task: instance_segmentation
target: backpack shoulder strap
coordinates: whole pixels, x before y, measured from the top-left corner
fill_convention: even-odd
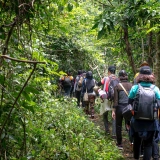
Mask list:
[[[121,83],[118,84],[122,87],[122,88],[128,97],[128,93]]]
[[[155,87],[156,86],[152,84],[150,87],[153,91]]]

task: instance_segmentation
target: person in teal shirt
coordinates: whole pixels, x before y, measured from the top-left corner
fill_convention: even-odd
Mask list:
[[[130,124],[131,135],[133,136],[133,142],[134,140],[133,149],[133,154],[135,159],[139,159],[140,154],[140,150],[142,141],[143,139],[144,151],[144,155],[143,160],[150,160],[152,156],[152,149],[154,139],[158,138],[159,132],[159,123],[158,119],[153,120],[149,120],[135,119],[134,116],[132,116]],[[135,85],[131,88],[128,98],[129,96],[129,100],[128,104],[130,104],[132,105],[136,96],[138,89],[139,88],[138,83],[143,87],[149,87],[155,83],[155,78],[150,67],[148,66],[144,66],[140,68],[139,76],[138,74],[137,79],[137,85]],[[160,91],[158,87],[156,86],[154,86],[153,91],[154,89],[156,99],[158,106],[159,108],[160,106],[159,104],[160,100]],[[153,155],[154,156],[154,160],[158,160],[159,158],[159,153],[158,153],[155,155]]]

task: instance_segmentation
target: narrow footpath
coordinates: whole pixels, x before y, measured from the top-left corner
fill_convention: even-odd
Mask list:
[[[122,132],[123,138],[123,150],[121,151],[123,155],[126,160],[134,160],[133,157],[133,155],[132,148],[128,139],[127,131],[124,130],[124,128]],[[103,117],[98,114],[95,114],[95,118],[93,119],[91,119],[95,125],[99,126],[100,128],[100,129],[104,130],[104,126],[102,118]],[[113,139],[115,142],[116,144],[116,141],[117,140]],[[109,134],[108,136],[110,136]],[[110,124],[111,126],[111,123]]]

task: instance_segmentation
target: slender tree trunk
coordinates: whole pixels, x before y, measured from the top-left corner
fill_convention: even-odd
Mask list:
[[[152,68],[153,64],[153,58],[154,56],[152,52],[153,50],[153,46],[152,42],[153,38],[153,32],[150,32],[148,36],[149,36],[148,39],[148,57],[147,61],[150,67],[151,66]]]
[[[128,36],[128,27],[126,26],[123,28],[124,32],[124,39],[126,47],[126,51],[129,59],[130,66],[131,66],[134,73],[135,74],[136,74],[136,70],[133,58],[130,44]]]
[[[144,46],[144,42],[143,38],[141,38],[141,42],[142,54],[142,63],[144,60],[144,53],[145,55]]]
[[[155,73],[154,71],[156,78],[156,84],[160,89],[160,31],[157,35],[156,40],[156,52],[157,50],[156,55],[156,60]]]

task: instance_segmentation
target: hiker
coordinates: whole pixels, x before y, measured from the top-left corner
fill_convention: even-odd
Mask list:
[[[84,79],[86,78],[86,71],[84,69],[82,72],[82,76],[81,76],[79,84],[82,84]],[[83,95],[81,90],[81,96],[80,100],[81,98],[82,107],[85,108],[85,105],[83,101]]]
[[[98,84],[98,86],[103,85],[105,86],[104,90],[105,90],[108,95],[108,92],[109,86],[111,79],[117,79],[116,74],[115,76],[116,67],[112,65],[113,66],[109,66],[108,69],[108,77],[105,77],[102,79],[101,80]],[[113,102],[111,101],[109,101],[105,99],[103,100],[108,102],[106,103],[109,105],[107,105],[103,114],[103,119],[105,128],[105,132],[106,136],[108,134],[110,134],[109,127],[108,112],[112,110],[112,108]],[[112,117],[112,138],[116,138],[116,130],[115,121]]]
[[[71,80],[72,78],[71,83],[70,98],[71,97],[75,96],[74,95],[73,91],[74,89],[75,78],[72,76]],[[72,75],[72,73],[69,73],[69,75]]]
[[[80,84],[81,77],[84,76],[82,74],[82,70],[78,70],[77,75],[75,79],[74,87],[73,91],[75,94],[76,99],[77,97],[77,106],[80,107],[81,98],[81,94],[82,84]]]
[[[82,94],[84,106],[85,113],[90,116],[91,116],[92,119],[94,119],[94,108],[96,96],[95,91],[94,93],[93,89],[96,84],[96,82],[94,78],[93,80],[93,75],[91,71],[89,71],[86,73],[86,77],[83,81],[82,86]],[[87,94],[85,95],[88,95],[86,100],[85,98],[84,100],[84,96],[86,92]]]
[[[112,111],[112,118],[116,120],[116,135],[117,145],[119,149],[123,149],[122,142],[122,122],[124,118],[122,114],[123,109],[127,106],[128,102],[128,95],[130,90],[132,86],[132,83],[128,82],[128,76],[125,70],[121,70],[119,73],[119,80],[120,80],[119,84],[116,85],[114,89],[114,103]]]
[[[152,156],[153,158],[155,154],[155,158],[159,153],[159,150],[158,143],[154,142],[153,143],[152,147],[153,145],[153,156]],[[148,62],[147,61],[143,61],[141,65],[140,66],[139,71],[141,67],[145,66],[149,66]],[[144,148],[143,145],[143,141],[141,145],[141,150],[140,157],[143,157]],[[139,74],[139,72],[135,74],[137,75],[134,76],[134,85],[137,84],[137,80],[136,82],[137,77]],[[132,141],[131,143],[133,143]],[[158,149],[157,150],[157,148],[158,148]]]
[[[154,142],[157,138],[159,131],[159,124],[158,119],[156,119],[157,112],[156,112],[159,106],[160,94],[159,88],[152,84],[155,82],[155,78],[150,67],[148,66],[144,66],[140,68],[140,71],[136,79],[136,80],[138,84],[133,86],[130,91],[128,104],[134,105],[133,106],[133,108],[134,114],[131,119],[130,124],[130,130],[131,134],[133,137],[133,154],[135,159],[139,159],[140,156],[141,144],[143,140],[144,153],[143,160],[150,160],[152,155],[152,150],[153,140]],[[158,160],[159,155],[155,155],[158,157],[154,157],[154,160]],[[149,119],[148,117],[151,116],[155,116],[155,118]],[[149,92],[147,92],[146,88],[148,88]],[[141,105],[139,105],[139,100],[141,103]],[[156,97],[155,98],[151,97],[152,96]],[[145,90],[145,95],[144,92],[144,88]],[[153,108],[152,104],[153,105],[155,106]],[[146,108],[148,109],[146,112]],[[158,103],[156,103],[157,100]],[[139,111],[143,110],[142,111],[142,112]],[[154,113],[153,111],[154,108]]]
[[[60,81],[63,87],[64,91],[64,96],[70,97],[71,90],[72,86],[73,76],[71,76],[71,75],[68,71],[67,75],[64,75],[64,76],[60,78]]]

